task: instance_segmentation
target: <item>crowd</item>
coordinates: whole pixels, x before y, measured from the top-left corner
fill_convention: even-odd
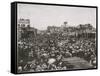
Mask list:
[[[86,66],[88,67],[84,69],[93,68],[97,67],[96,66],[96,42],[94,38],[74,38],[66,36],[63,36],[62,33],[49,33],[51,34],[44,33],[43,35],[39,34],[32,39],[36,41],[32,41],[31,38],[28,38],[19,40],[18,45],[18,71],[21,72],[32,72],[45,71],[60,70],[64,70],[76,69],[78,68],[74,68],[76,67],[67,61],[64,61],[64,59],[71,58],[75,57],[80,58],[88,62],[91,66],[92,67]],[[85,67],[82,67],[78,69],[82,69]]]

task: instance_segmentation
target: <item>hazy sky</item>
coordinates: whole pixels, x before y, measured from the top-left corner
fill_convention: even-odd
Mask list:
[[[36,28],[40,30],[44,30],[48,27],[46,26],[53,26],[51,25],[60,26],[62,25],[64,21],[67,21],[69,26],[76,26],[80,24],[85,24],[89,23],[93,25],[95,28],[96,26],[96,8],[92,8],[78,7],[74,7],[58,6],[44,5],[40,5],[26,4],[18,4],[18,20],[19,18],[30,19],[30,25],[35,27]]]

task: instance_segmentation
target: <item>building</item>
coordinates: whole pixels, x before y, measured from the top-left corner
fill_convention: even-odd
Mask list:
[[[96,29],[90,24],[85,24],[83,25],[81,24],[77,26],[78,29],[77,34],[78,32],[78,37],[81,38],[95,38],[96,36]]]
[[[47,29],[48,32],[53,33],[57,33],[61,31],[61,27],[52,26],[48,26]]]
[[[27,19],[20,18],[18,21],[18,27],[26,27],[30,25],[30,21],[31,20]]]
[[[18,40],[20,40],[20,38],[28,38],[30,35],[31,38],[36,36],[37,34],[37,29],[35,29],[35,28],[30,26],[30,20],[29,19],[25,19],[21,18],[18,20],[17,33]]]

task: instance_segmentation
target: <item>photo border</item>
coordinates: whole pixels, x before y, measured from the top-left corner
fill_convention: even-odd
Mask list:
[[[17,74],[21,74],[36,73],[42,73],[55,72],[70,71],[76,71],[87,70],[91,70],[98,69],[98,7],[96,6],[91,6],[81,5],[77,5],[63,4],[48,3],[44,3],[32,2],[24,2],[14,1],[16,2],[12,2],[11,5],[11,73]],[[44,71],[30,72],[26,72],[18,73],[17,70],[17,56],[18,58],[17,53],[17,6],[18,8],[17,4],[31,4],[40,5],[44,5],[59,6],[72,7],[76,7],[91,8],[96,8],[96,58],[97,64],[96,62],[97,67],[96,68],[82,69],[78,69],[64,70],[55,70],[51,71],[53,70],[49,71]]]

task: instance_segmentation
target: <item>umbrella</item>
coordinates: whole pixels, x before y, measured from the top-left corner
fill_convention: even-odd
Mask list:
[[[57,59],[52,58],[51,57],[48,61],[49,64],[53,64],[56,60]]]

